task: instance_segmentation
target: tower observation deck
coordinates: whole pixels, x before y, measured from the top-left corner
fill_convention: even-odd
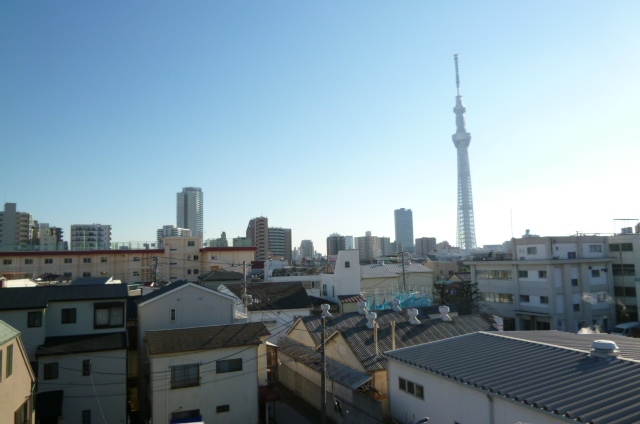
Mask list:
[[[456,133],[452,135],[452,139],[457,151],[458,189],[457,222],[457,245],[463,250],[470,250],[476,248],[474,217],[471,180],[469,161],[468,149],[471,139],[471,135],[466,131],[464,113],[467,111],[463,105],[462,98],[460,94],[460,84],[458,64],[458,55],[456,53],[454,57],[456,77],[456,85],[457,89],[456,104],[453,110],[456,117]]]

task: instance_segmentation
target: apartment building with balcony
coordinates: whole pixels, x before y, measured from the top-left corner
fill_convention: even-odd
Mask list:
[[[604,236],[577,235],[565,237],[542,237],[513,239],[511,255],[503,255],[480,261],[464,261],[470,266],[471,281],[476,282],[483,298],[481,306],[491,313],[503,317],[505,330],[555,330],[576,332],[585,327],[598,327],[603,331],[610,329],[616,323],[613,269],[614,260],[609,257],[609,239]]]
[[[612,261],[612,272],[614,288],[614,293],[616,300],[616,316],[617,322],[621,322],[638,321],[638,293],[640,293],[640,233],[626,233],[614,235],[609,237],[608,253]]]
[[[73,224],[70,229],[70,250],[80,250],[84,251],[91,250],[107,250],[111,249],[111,225],[93,224]]]
[[[36,223],[30,213],[17,211],[17,203],[5,203],[3,211],[0,211],[0,251],[5,251],[20,250],[29,246],[35,243],[36,235]]]
[[[264,261],[269,259],[269,241],[268,218],[264,217],[259,217],[250,220],[246,232],[246,238],[250,238],[253,242],[253,244],[257,249],[255,253],[255,261]]]

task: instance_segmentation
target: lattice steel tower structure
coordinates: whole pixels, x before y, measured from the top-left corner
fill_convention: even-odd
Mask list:
[[[463,105],[462,98],[460,94],[460,84],[458,64],[458,55],[456,53],[454,57],[456,77],[456,85],[457,89],[456,104],[453,111],[456,116],[456,133],[452,135],[452,139],[457,151],[458,187],[458,196],[457,245],[463,250],[470,250],[476,248],[474,217],[471,180],[468,151],[471,135],[466,131],[464,114],[466,110]]]

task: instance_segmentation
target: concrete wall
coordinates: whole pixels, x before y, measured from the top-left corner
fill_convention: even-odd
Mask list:
[[[47,309],[30,309],[28,310],[6,310],[0,311],[0,320],[4,321],[11,326],[20,332],[22,341],[30,361],[35,361],[35,354],[38,345],[43,344],[46,336],[46,319]],[[36,311],[42,311],[42,327],[28,327],[28,312],[33,312]],[[2,289],[6,291],[11,289]]]

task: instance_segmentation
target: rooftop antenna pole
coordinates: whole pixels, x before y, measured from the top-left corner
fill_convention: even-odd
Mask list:
[[[320,407],[321,411],[321,423],[326,424],[326,359],[325,353],[326,337],[326,317],[323,312],[322,319],[322,334],[321,341],[322,345],[321,350],[321,403]]]

